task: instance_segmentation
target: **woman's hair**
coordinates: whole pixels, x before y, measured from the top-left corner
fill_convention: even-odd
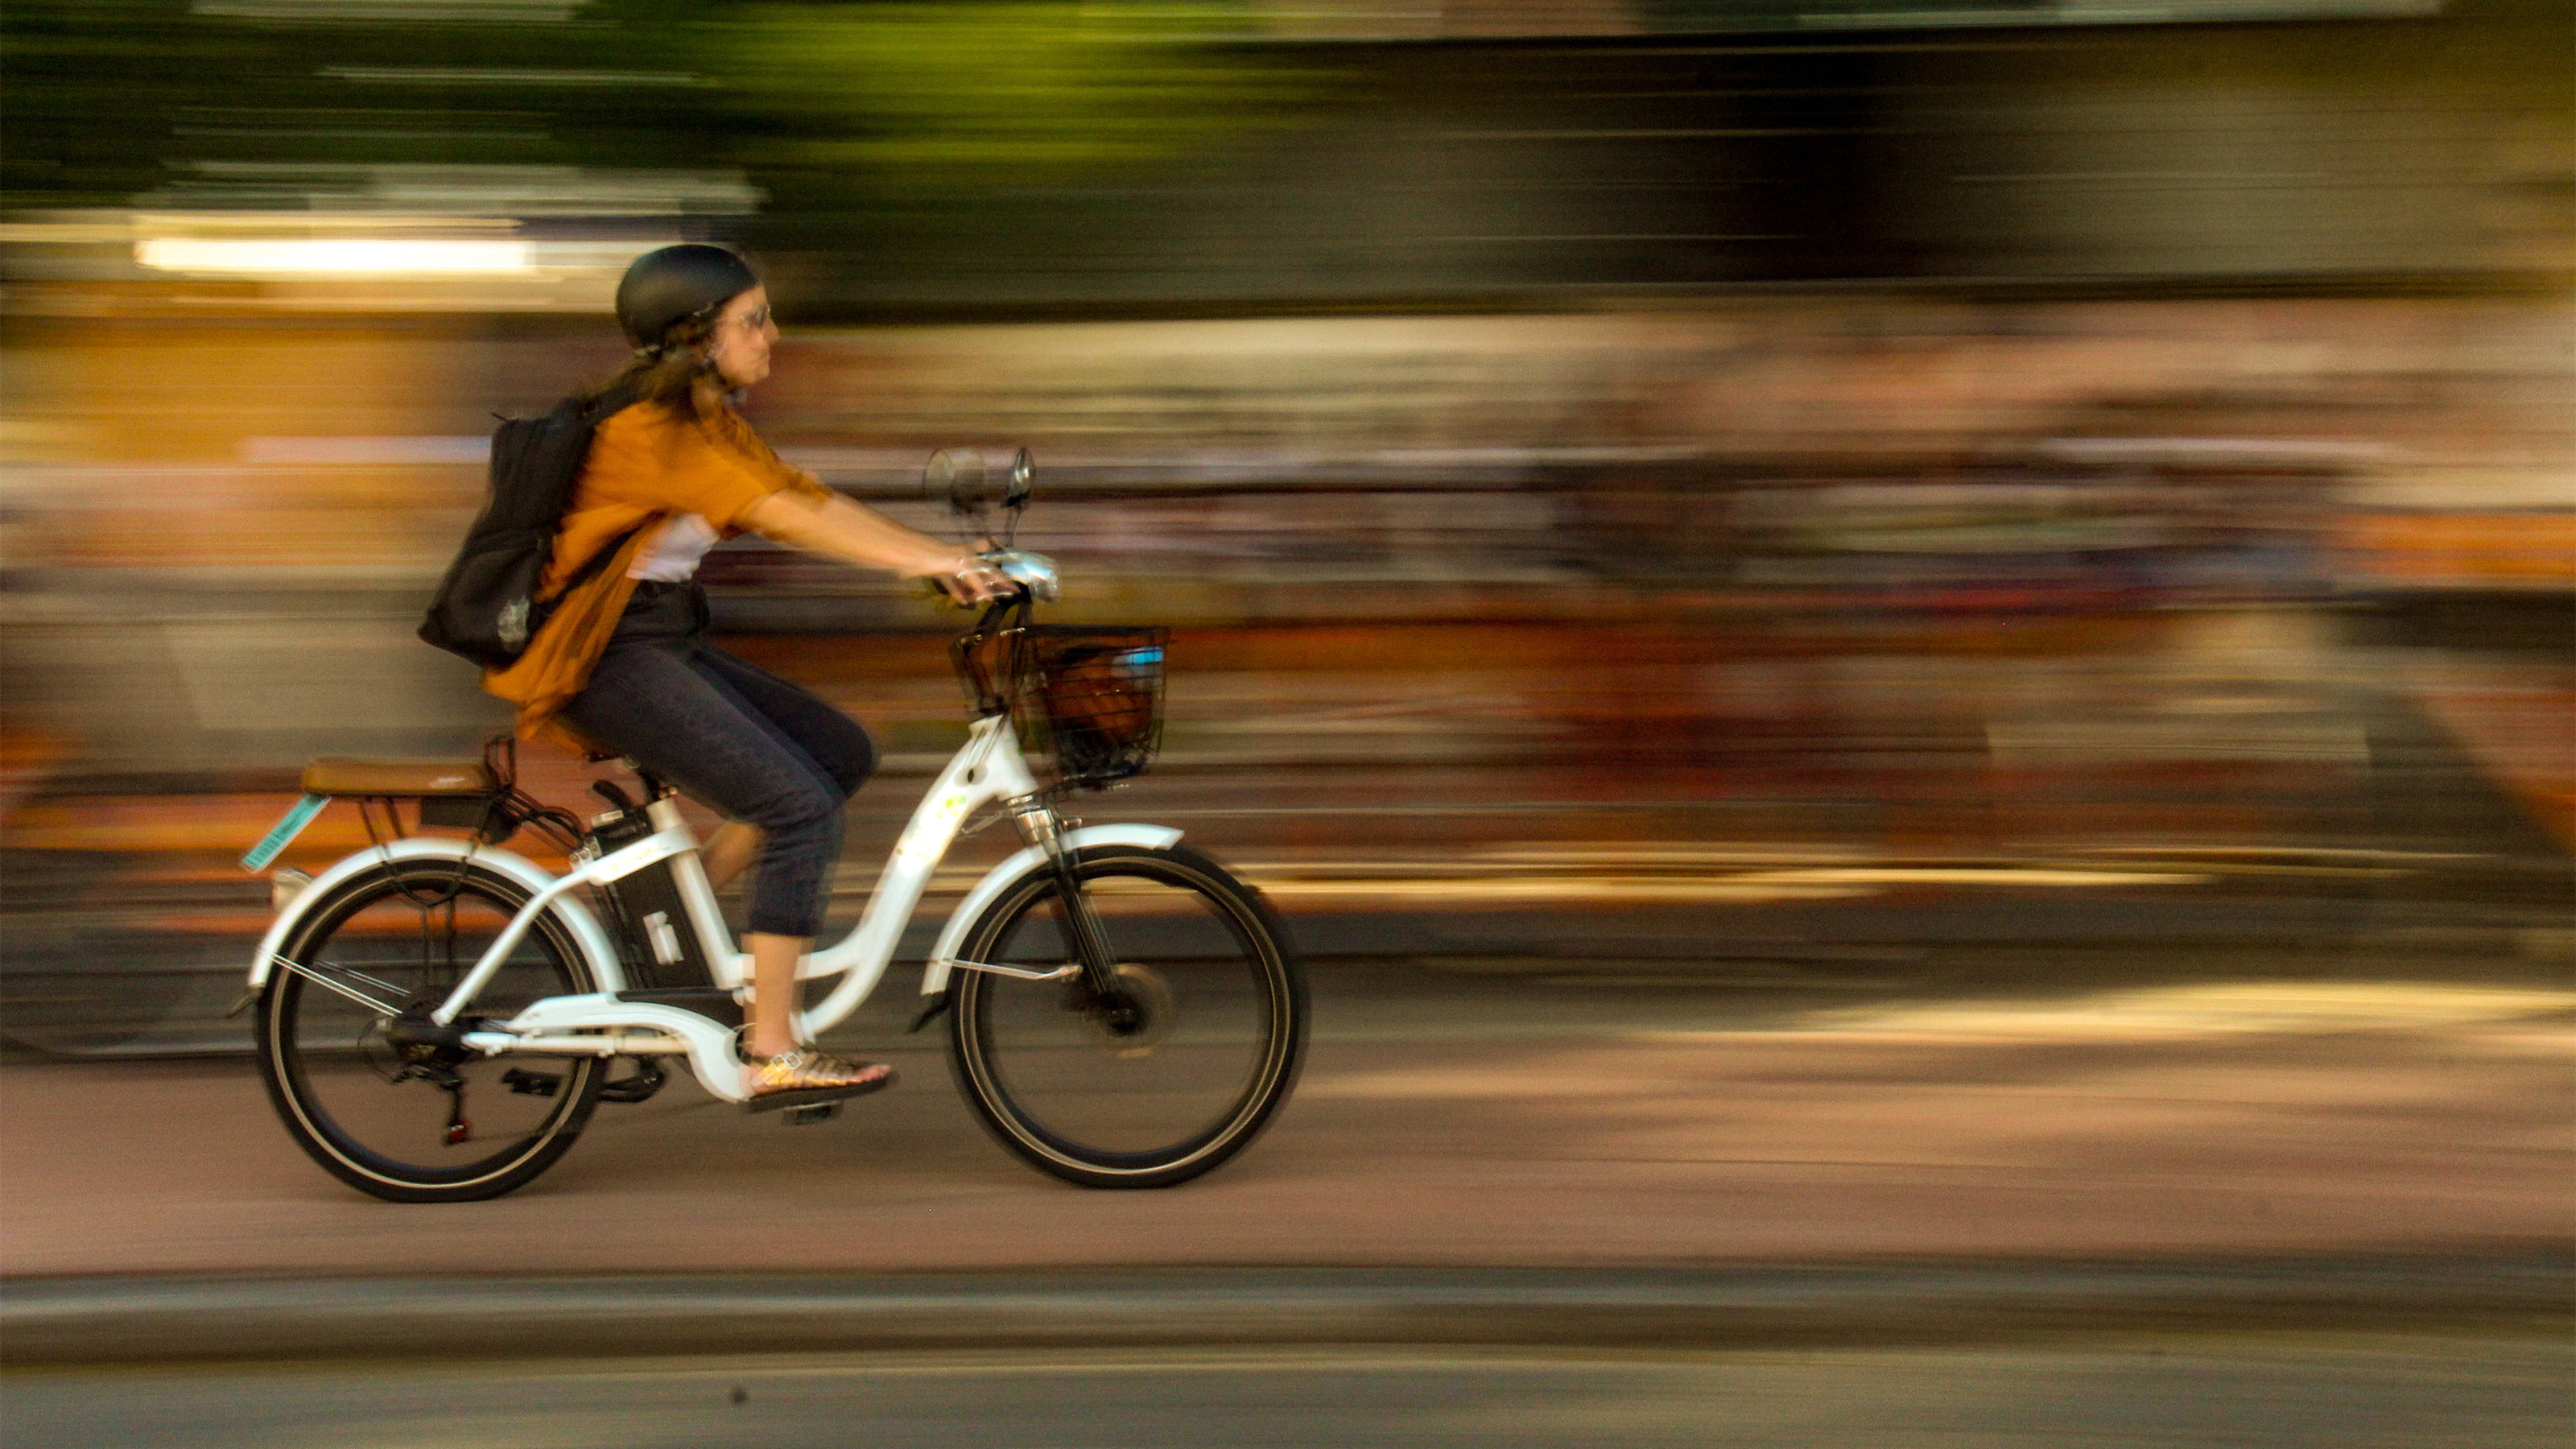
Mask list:
[[[692,421],[703,418],[700,383],[719,374],[704,348],[714,333],[721,308],[711,308],[671,324],[655,347],[639,351],[623,370],[586,392],[584,402],[595,402],[616,393],[637,402],[655,402]]]
[[[614,307],[619,324],[639,353],[625,369],[586,395],[585,402],[596,402],[612,393],[661,404],[691,419],[702,421],[701,386],[718,372],[705,351],[724,304],[760,285],[756,276],[740,256],[724,248],[697,242],[656,248],[633,259],[617,287]]]

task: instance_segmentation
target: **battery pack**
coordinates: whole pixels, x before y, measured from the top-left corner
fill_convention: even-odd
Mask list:
[[[684,904],[673,871],[675,857],[654,863],[602,886],[618,920],[629,986],[657,989],[708,988],[714,984],[704,949]]]

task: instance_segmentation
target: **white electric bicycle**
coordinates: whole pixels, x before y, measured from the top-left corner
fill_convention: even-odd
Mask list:
[[[737,1051],[751,964],[732,938],[671,791],[647,774],[640,803],[605,781],[594,787],[612,807],[586,822],[520,792],[506,736],[475,761],[315,761],[304,774],[305,797],[244,863],[261,870],[330,797],[356,797],[377,842],[309,880],[279,872],[279,913],[248,973],[259,1057],[269,1094],[292,1136],[325,1170],[368,1194],[405,1203],[486,1199],[527,1184],[565,1154],[600,1102],[639,1103],[664,1085],[668,1060],[684,1061],[707,1093],[754,1111]],[[1164,826],[1068,822],[1056,801],[1140,773],[1158,745],[1164,631],[1034,625],[1033,604],[1053,592],[1053,566],[1004,542],[988,556],[1022,587],[986,610],[951,650],[974,707],[970,734],[911,816],[853,933],[806,959],[801,976],[839,979],[799,1014],[800,1040],[844,1022],[879,984],[932,873],[960,832],[1008,816],[1026,846],[982,877],[952,913],[927,959],[916,1032],[945,1013],[954,1078],[983,1125],[1010,1151],[1045,1172],[1090,1187],[1164,1187],[1198,1176],[1238,1153],[1274,1118],[1302,1064],[1308,998],[1299,962],[1262,896]],[[988,501],[974,455],[954,449],[935,457],[926,482],[981,526]],[[559,877],[500,844],[523,828],[555,839],[572,865]],[[1022,451],[1001,497],[1015,521],[1028,496],[1029,465]],[[470,829],[463,837],[408,834],[400,813],[409,800],[420,824]],[[840,1104],[786,1104],[788,1122],[824,1120]],[[1052,760],[1051,785],[1036,776],[1022,737]]]

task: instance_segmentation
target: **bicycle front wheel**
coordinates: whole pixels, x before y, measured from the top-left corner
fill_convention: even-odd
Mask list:
[[[1114,992],[1098,993],[1084,977],[1039,981],[961,969],[951,983],[951,1056],[961,1090],[984,1125],[1006,1148],[1042,1171],[1088,1187],[1151,1188],[1186,1181],[1227,1161],[1266,1128],[1294,1085],[1304,1048],[1308,997],[1301,969],[1261,897],[1198,851],[1111,847],[1083,851],[1076,875],[1104,930],[1116,968]],[[969,926],[960,954],[966,960],[1047,972],[1077,959],[1056,877],[1042,866],[1017,880]]]
[[[483,867],[444,861],[389,862],[350,878],[317,904],[285,942],[261,998],[256,1044],[270,1097],[292,1137],[320,1166],[354,1188],[394,1202],[433,1202],[490,1199],[524,1185],[559,1159],[583,1129],[605,1081],[605,1063],[599,1058],[532,1059],[520,1064],[460,1050],[406,1054],[387,1038],[392,1018],[375,1004],[426,1008],[442,1001],[530,897],[515,881]],[[473,1016],[505,1018],[541,998],[597,990],[585,958],[561,922],[550,911],[532,925],[470,1008]]]

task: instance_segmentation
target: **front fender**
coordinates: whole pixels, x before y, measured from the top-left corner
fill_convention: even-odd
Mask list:
[[[972,922],[1016,879],[1045,862],[1044,852],[1032,845],[1007,858],[985,875],[960,903],[946,923],[928,960],[921,990],[925,996],[945,990],[955,954]],[[1066,842],[1077,849],[1115,845],[1132,846],[1153,850],[1167,849],[1183,837],[1181,830],[1145,824],[1114,824],[1084,827],[1065,834]]]
[[[508,878],[534,894],[553,884],[557,878],[531,861],[512,852],[452,837],[410,837],[345,857],[313,880],[278,916],[262,940],[248,974],[248,985],[254,991],[263,987],[282,943],[308,913],[351,877],[391,860],[459,860],[470,856],[474,862]],[[613,992],[625,989],[619,955],[611,938],[585,904],[568,893],[556,899],[548,908],[562,919],[588,961],[600,991]]]

